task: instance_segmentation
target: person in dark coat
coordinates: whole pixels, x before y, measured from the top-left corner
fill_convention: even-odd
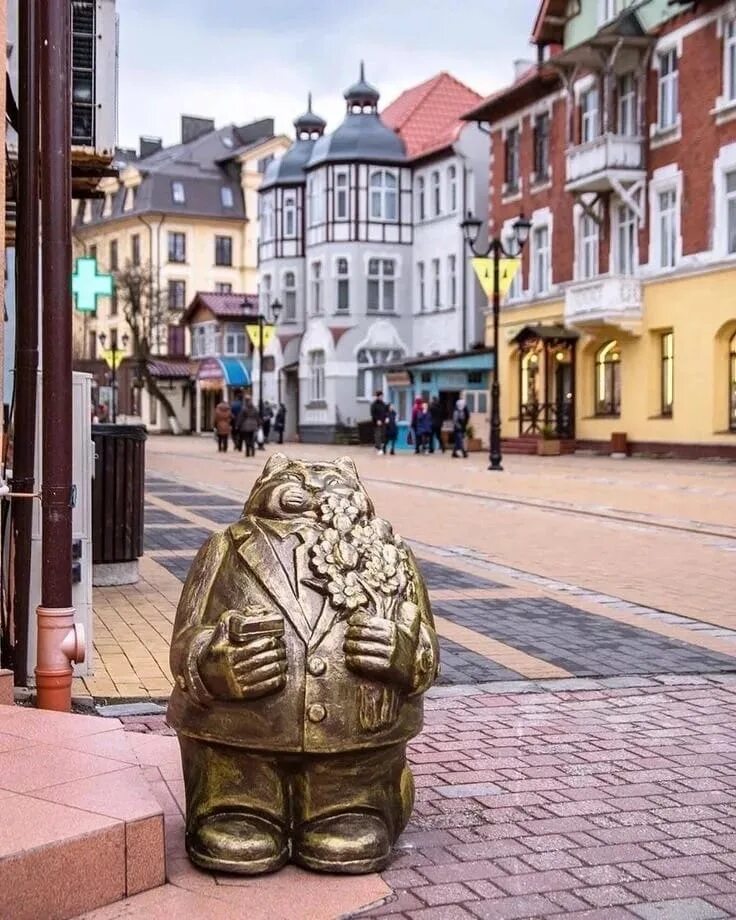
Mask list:
[[[385,439],[383,451],[384,455],[390,447],[390,455],[395,455],[395,447],[398,434],[398,424],[396,411],[392,405],[388,404],[387,409],[387,413],[385,425]]]
[[[436,440],[443,454],[446,448],[442,439],[442,426],[444,419],[443,409],[438,397],[434,396],[431,400],[429,409],[432,420],[432,432],[430,442],[430,453],[434,453],[434,441]]]
[[[255,456],[255,437],[261,423],[260,415],[250,396],[246,396],[243,407],[238,417],[237,426],[239,432],[246,445],[246,457]]]
[[[423,399],[418,395],[415,399],[412,410],[411,423],[411,430],[413,438],[413,442],[415,447],[415,454],[420,454],[420,437],[418,429],[418,420],[422,411]]]
[[[278,436],[278,443],[283,444],[284,433],[285,429],[286,407],[281,402],[275,416],[274,425],[274,430]]]
[[[231,433],[232,423],[232,412],[229,404],[223,400],[216,406],[214,414],[214,425],[218,446],[218,452],[227,452],[229,437]]]
[[[453,423],[454,443],[452,456],[457,457],[461,455],[464,457],[468,456],[465,444],[465,439],[466,431],[469,419],[469,413],[465,401],[458,398],[453,415]]]
[[[417,429],[419,440],[420,452],[426,453],[430,450],[432,435],[432,417],[427,403],[423,401],[420,413],[417,419]]]
[[[238,390],[234,396],[231,406],[232,420],[232,438],[235,451],[242,451],[243,442],[242,437],[238,429],[237,424],[239,417],[243,407],[241,394]]]
[[[269,439],[272,422],[274,415],[273,410],[269,402],[265,401],[262,416],[262,426],[264,438],[264,444],[268,443]]]
[[[384,453],[385,433],[385,426],[387,411],[387,406],[383,399],[383,391],[376,391],[376,396],[371,405],[371,419],[373,424],[374,442],[377,453]]]

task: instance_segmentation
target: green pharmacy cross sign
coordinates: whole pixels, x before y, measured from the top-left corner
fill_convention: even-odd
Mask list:
[[[80,257],[75,260],[75,270],[72,276],[72,291],[75,297],[76,309],[80,312],[91,313],[96,311],[98,296],[111,296],[113,292],[113,278],[111,274],[100,274],[97,270],[97,259],[92,257]]]

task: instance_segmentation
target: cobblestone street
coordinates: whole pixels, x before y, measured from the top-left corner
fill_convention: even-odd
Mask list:
[[[736,626],[732,603],[732,554],[736,546],[736,480],[729,466],[589,458],[508,458],[505,474],[491,477],[480,454],[461,462],[442,457],[384,459],[367,450],[351,450],[380,514],[389,517],[412,545],[429,588],[441,645],[442,677],[427,699],[425,732],[410,745],[417,790],[417,807],[380,889],[372,889],[374,904],[351,916],[433,920],[534,917],[712,919],[736,915],[736,732]],[[148,443],[146,555],[141,562],[142,581],[132,589],[98,589],[95,676],[78,689],[103,699],[166,698],[170,685],[166,651],[178,593],[196,551],[208,535],[234,521],[265,457],[217,456],[208,440],[153,438]],[[192,869],[185,860],[172,861],[168,890],[176,893],[176,909],[208,909],[215,916],[238,917],[233,886]],[[166,806],[169,847],[179,846],[184,798],[176,757],[157,772],[160,801]],[[145,735],[170,734],[161,715],[124,718],[127,730]],[[152,892],[134,899],[139,910],[165,909],[165,894]],[[287,446],[293,455],[333,458],[335,448]],[[99,919],[123,916],[121,907],[95,912]]]

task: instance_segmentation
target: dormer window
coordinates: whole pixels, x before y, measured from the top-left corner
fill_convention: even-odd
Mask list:
[[[232,190],[229,186],[222,186],[220,190],[221,202],[223,208],[234,208],[234,198]]]
[[[176,181],[171,184],[173,202],[177,204],[184,204],[186,201],[183,183]]]
[[[392,171],[380,169],[372,172],[370,178],[370,219],[393,222],[398,219],[398,204],[397,181],[396,175]]]

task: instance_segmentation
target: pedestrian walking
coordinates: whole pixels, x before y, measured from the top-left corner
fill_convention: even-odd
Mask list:
[[[421,441],[418,429],[418,420],[422,410],[423,401],[421,396],[417,396],[415,399],[412,410],[410,429],[415,449],[415,454],[420,454]]]
[[[432,437],[432,417],[427,403],[423,401],[417,420],[418,443],[420,448],[420,453],[428,453],[430,449]]]
[[[278,443],[283,444],[284,433],[285,429],[286,408],[283,403],[280,403],[274,419],[274,430],[278,436]]]
[[[237,426],[238,420],[243,407],[242,399],[242,395],[240,391],[236,391],[231,405],[232,421],[232,438],[235,451],[242,451],[243,441],[242,436]]]
[[[268,443],[273,419],[274,415],[273,410],[269,402],[265,400],[262,413],[262,425],[264,440],[264,444]]]
[[[375,448],[378,453],[384,453],[385,435],[385,426],[387,411],[387,406],[383,399],[383,392],[379,390],[376,393],[375,398],[371,405],[371,417],[373,425],[374,441]]]
[[[246,451],[246,457],[255,456],[255,442],[256,434],[260,426],[260,415],[250,396],[246,396],[244,402],[243,407],[239,415],[237,423],[237,428],[240,434],[241,438],[245,443]]]
[[[430,440],[430,453],[434,453],[434,442],[436,438],[440,451],[444,454],[446,449],[442,437],[442,426],[444,419],[443,409],[438,397],[434,396],[431,400],[429,407],[432,423],[432,432]]]
[[[469,420],[469,413],[464,399],[457,399],[456,406],[453,415],[453,429],[454,441],[452,457],[457,457],[461,455],[464,457],[468,456],[465,444],[466,431]]]
[[[395,447],[398,435],[398,424],[396,411],[392,405],[388,403],[385,425],[385,438],[383,452],[386,453],[390,447],[390,455],[395,455]]]
[[[214,414],[214,426],[218,447],[218,452],[227,452],[229,439],[232,429],[232,419],[233,417],[231,408],[227,401],[223,400],[216,406]]]

